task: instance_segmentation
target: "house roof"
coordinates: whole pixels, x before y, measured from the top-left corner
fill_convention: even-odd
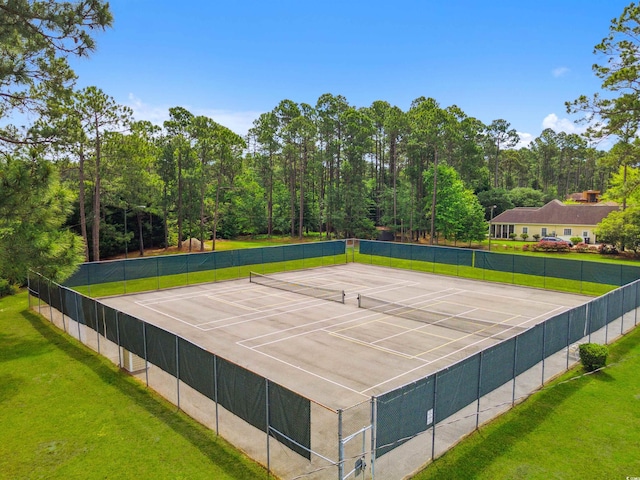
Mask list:
[[[553,200],[541,207],[518,207],[504,212],[494,217],[493,223],[529,224],[554,225],[596,225],[611,212],[619,210],[618,204],[565,204],[557,200]]]

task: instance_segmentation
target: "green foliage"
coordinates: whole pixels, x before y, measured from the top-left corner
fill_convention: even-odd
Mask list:
[[[437,236],[442,236],[446,239],[469,241],[485,240],[488,229],[487,223],[484,219],[484,210],[473,193],[465,188],[457,173],[453,167],[440,164],[438,168],[438,186],[436,200],[435,232]],[[424,172],[425,185],[428,191],[433,190],[434,178],[434,167]],[[428,217],[432,211],[430,202],[425,209]]]
[[[614,245],[618,250],[630,250],[636,253],[640,247],[640,207],[631,207],[626,210],[613,212],[603,219],[597,226],[596,232],[598,239],[601,243]]]
[[[528,233],[523,233],[521,234],[520,235],[520,236],[523,241],[526,241],[529,237]]]
[[[587,343],[579,345],[579,354],[582,365],[588,371],[593,371],[605,367],[608,354],[608,349],[606,345],[604,345],[593,343]]]
[[[15,295],[18,291],[18,287],[12,284],[7,280],[2,278],[0,278],[0,298],[10,295]]]
[[[543,192],[529,187],[517,187],[509,191],[509,198],[515,207],[540,207],[545,204]]]
[[[568,243],[564,242],[540,241],[533,245],[527,250],[537,252],[570,252],[571,248]]]
[[[577,245],[584,242],[584,238],[582,237],[576,236],[572,236],[571,238],[570,236],[570,241],[575,245]]]
[[[0,273],[0,277],[12,284],[25,284],[28,269],[32,268],[59,282],[71,275],[83,258],[84,245],[82,239],[62,227],[66,219],[71,212],[73,196],[69,191],[61,187],[56,173],[49,161],[25,159],[13,157],[0,157],[0,193]]]
[[[0,97],[0,118],[10,115],[14,112],[37,111],[45,105],[48,99],[67,95],[75,77],[66,59],[75,56],[85,56],[96,47],[91,32],[111,27],[112,19],[108,3],[101,0],[85,0],[81,2],[58,2],[46,0],[1,0],[0,5]],[[3,124],[0,128],[0,141],[13,144],[30,143],[34,139],[20,135],[17,129]]]
[[[491,214],[491,207],[495,205],[493,212],[493,216],[496,216],[505,211],[514,208],[514,205],[510,197],[509,192],[502,188],[495,188],[490,190],[479,192],[477,195],[478,200],[484,208],[486,212],[485,216],[486,220],[490,220]]]

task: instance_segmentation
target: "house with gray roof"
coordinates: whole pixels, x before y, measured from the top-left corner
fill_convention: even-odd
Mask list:
[[[586,243],[596,243],[595,228],[609,213],[619,210],[619,205],[611,203],[599,203],[565,204],[558,200],[553,200],[541,207],[518,207],[504,212],[493,218],[490,228],[492,238],[499,239],[509,239],[511,234],[516,234],[517,238],[521,238],[521,234],[526,233],[529,240],[533,240],[535,234],[540,237],[556,236],[568,241],[572,237],[582,237]]]

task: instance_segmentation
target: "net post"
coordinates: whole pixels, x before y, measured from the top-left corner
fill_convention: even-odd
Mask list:
[[[345,304],[345,292],[346,291],[342,290],[342,302],[340,303]]]
[[[362,308],[361,305],[361,294],[358,294],[357,298],[358,302],[358,308]]]

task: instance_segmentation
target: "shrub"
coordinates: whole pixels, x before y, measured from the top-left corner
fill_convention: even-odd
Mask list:
[[[16,294],[18,290],[16,286],[12,285],[8,280],[0,278],[0,298],[10,295]]]
[[[517,234],[513,233],[511,233],[510,232],[509,237],[511,240],[515,240],[517,238]]]
[[[579,354],[582,365],[588,371],[593,371],[605,366],[608,353],[608,349],[606,345],[604,345],[593,343],[587,343],[579,345]]]
[[[519,236],[521,237],[523,241],[526,241],[527,240],[529,236],[528,233],[523,233]]]
[[[535,252],[570,252],[571,248],[568,243],[564,242],[540,241],[532,246],[531,250]]]
[[[599,253],[599,249],[598,246],[589,244],[583,242],[576,245],[575,244],[574,250],[579,253]]]
[[[570,241],[575,245],[582,243],[584,243],[584,238],[582,237],[576,236],[572,236],[574,237],[570,237]]]
[[[614,245],[604,244],[600,244],[599,249],[599,253],[605,255],[615,255],[619,254],[617,249]]]

